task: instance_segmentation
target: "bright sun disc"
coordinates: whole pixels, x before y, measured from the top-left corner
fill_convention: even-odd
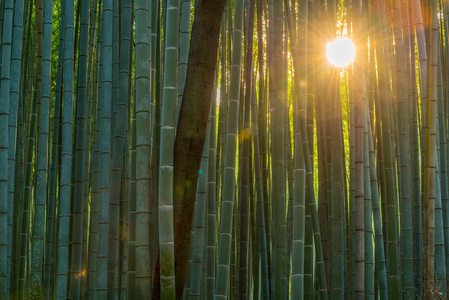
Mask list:
[[[349,64],[354,60],[355,52],[355,48],[352,42],[346,37],[338,38],[334,41],[327,44],[327,56],[330,63],[339,67],[347,66]]]

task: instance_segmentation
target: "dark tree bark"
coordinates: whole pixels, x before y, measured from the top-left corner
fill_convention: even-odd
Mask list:
[[[174,200],[175,258],[176,298],[181,300],[185,282],[190,242],[190,235],[194,211],[195,198],[201,158],[206,136],[206,129],[212,94],[214,75],[216,67],[219,36],[222,16],[226,0],[200,0],[197,4],[195,11],[195,17],[192,30],[185,87],[176,136],[174,154]]]

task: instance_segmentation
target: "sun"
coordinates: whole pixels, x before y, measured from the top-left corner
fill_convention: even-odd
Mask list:
[[[338,38],[332,42],[328,42],[327,47],[327,53],[328,61],[332,64],[339,67],[343,67],[348,65],[354,60],[355,52],[355,48],[353,43],[349,39],[345,37],[340,37],[342,38]]]

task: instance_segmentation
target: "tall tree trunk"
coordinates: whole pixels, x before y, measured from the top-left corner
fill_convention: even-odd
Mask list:
[[[217,61],[217,53],[221,21],[225,0],[215,0],[197,3],[190,41],[190,48],[185,86],[181,110],[177,127],[174,149],[173,200],[175,257],[176,296],[180,299],[185,282],[188,254],[184,249],[190,245],[190,230],[193,218],[193,211],[196,194],[196,189],[202,151],[205,139],[207,117],[209,110],[212,92],[214,74]]]

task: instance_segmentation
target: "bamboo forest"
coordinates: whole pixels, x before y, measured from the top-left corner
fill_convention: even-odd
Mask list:
[[[449,1],[441,0],[0,0],[0,299],[216,299],[449,299]]]

